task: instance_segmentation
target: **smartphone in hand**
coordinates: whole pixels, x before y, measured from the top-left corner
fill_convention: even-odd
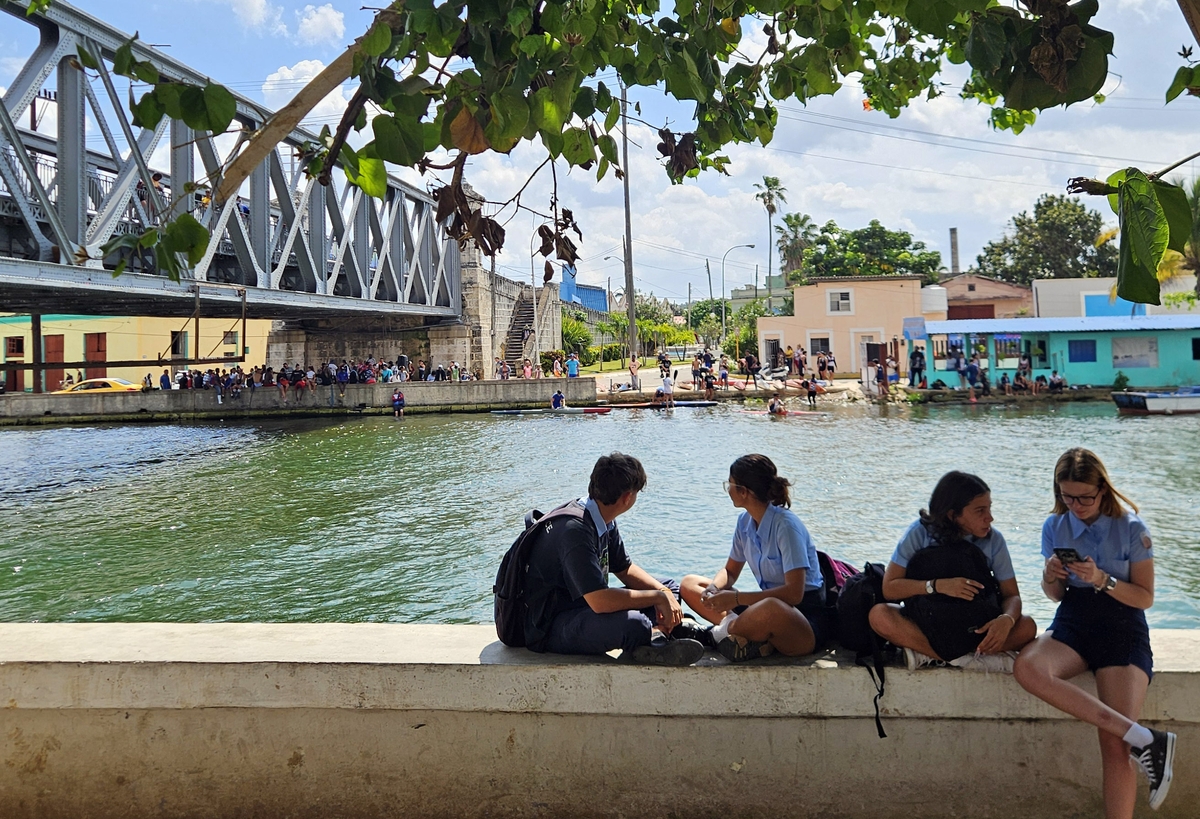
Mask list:
[[[1073,563],[1080,563],[1084,560],[1077,550],[1072,547],[1065,547],[1063,548],[1056,548],[1053,550],[1055,555],[1065,567]]]

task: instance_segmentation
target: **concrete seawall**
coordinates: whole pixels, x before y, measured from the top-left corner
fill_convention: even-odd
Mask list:
[[[888,739],[876,738],[867,671],[830,661],[679,668],[635,667],[611,661],[545,657],[499,645],[490,626],[428,626],[373,624],[6,624],[0,635],[0,817],[298,817],[627,817],[659,815],[709,817],[1094,817],[1100,813],[1099,755],[1094,731],[1026,695],[1009,676],[958,671],[889,669],[883,707]],[[1172,793],[1156,817],[1196,817],[1200,793],[1200,631],[1154,631],[1157,673],[1144,710],[1144,721],[1179,732],[1180,744]],[[1143,784],[1138,815],[1148,817]]]
[[[593,378],[524,380],[520,379],[461,382],[407,382],[400,384],[348,385],[344,397],[338,397],[335,387],[331,407],[329,387],[320,387],[297,396],[289,389],[286,405],[277,387],[242,391],[240,398],[225,397],[219,405],[214,390],[182,390],[68,395],[34,394],[0,395],[0,425],[59,423],[104,420],[163,421],[190,419],[345,414],[364,404],[364,411],[385,410],[390,413],[393,387],[400,386],[405,395],[408,412],[474,412],[510,408],[547,407],[554,390],[563,389],[569,405],[596,404],[595,384]]]

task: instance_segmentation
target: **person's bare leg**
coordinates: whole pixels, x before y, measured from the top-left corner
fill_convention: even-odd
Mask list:
[[[1088,670],[1086,662],[1071,647],[1055,640],[1048,632],[1024,648],[1014,664],[1014,678],[1025,690],[1062,711],[1121,739],[1135,722],[1068,680]]]
[[[1037,637],[1037,627],[1032,618],[1023,615],[1017,622],[1016,626],[1011,630],[1001,651],[1018,651]]]
[[[1105,811],[1106,819],[1132,819],[1137,796],[1137,772],[1129,756],[1130,747],[1123,738],[1098,730],[1102,758]],[[1135,722],[1140,714],[1150,681],[1144,671],[1136,666],[1118,666],[1098,669],[1095,674],[1098,695],[1100,700]]]
[[[789,656],[802,656],[814,652],[817,638],[806,618],[794,607],[776,598],[767,598],[750,606],[729,625],[730,635],[753,641],[768,642],[780,653]]]
[[[701,599],[702,594],[713,581],[709,578],[697,575],[686,575],[680,582],[680,596],[692,611],[708,622],[718,625],[728,612],[724,611],[717,612],[704,605]]]
[[[896,604],[879,604],[870,609],[869,622],[873,630],[886,640],[902,648],[908,648],[937,659],[943,659],[932,648],[923,632],[910,620],[902,615],[900,607]]]

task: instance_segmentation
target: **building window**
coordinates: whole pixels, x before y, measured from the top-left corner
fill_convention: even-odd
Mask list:
[[[1017,369],[1019,365],[1021,342],[1021,336],[1017,334],[996,334],[994,340],[998,369]]]
[[[6,337],[6,355],[9,357],[24,355],[24,337],[19,336],[17,337]]]
[[[976,290],[976,285],[974,284],[968,284],[968,288],[967,288],[969,292],[975,292]]]
[[[1097,360],[1096,340],[1092,339],[1077,339],[1068,341],[1068,359],[1069,363],[1095,363]]]
[[[1193,360],[1200,360],[1200,338],[1192,338],[1192,352]]]
[[[821,353],[830,353],[830,339],[827,337],[812,337],[810,340],[810,357],[815,356]]]
[[[1112,365],[1114,369],[1154,368],[1159,367],[1158,356],[1158,341],[1156,336],[1136,336],[1132,337],[1113,337],[1112,342]]]
[[[851,313],[853,312],[851,291],[829,291],[829,313]]]
[[[1023,348],[1024,352],[1030,357],[1032,369],[1048,369],[1048,336],[1042,335],[1022,336]]]
[[[236,346],[238,343],[238,335],[237,331],[225,331],[223,335],[223,345]]]
[[[183,331],[171,331],[170,353],[172,357],[187,357],[187,333]]]

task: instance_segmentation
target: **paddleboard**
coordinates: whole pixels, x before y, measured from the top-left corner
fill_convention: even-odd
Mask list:
[[[794,417],[798,417],[817,418],[826,417],[831,414],[826,412],[788,410],[785,416]],[[742,414],[767,415],[771,415],[766,410],[741,410]],[[775,414],[781,417],[784,414]]]
[[[612,407],[568,407],[563,409],[542,408],[499,410],[491,411],[491,414],[502,415],[574,415],[597,414],[605,414],[611,411]]]

